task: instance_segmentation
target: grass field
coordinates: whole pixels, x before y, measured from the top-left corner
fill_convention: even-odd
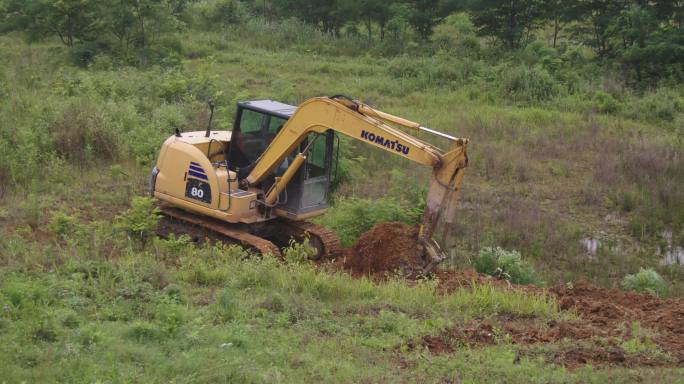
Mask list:
[[[270,259],[243,261],[243,250],[191,246],[182,241],[153,239],[143,246],[113,222],[145,188],[145,179],[162,141],[176,129],[205,129],[208,116],[204,102],[212,96],[218,102],[217,127],[229,129],[238,100],[268,98],[296,104],[309,97],[345,93],[393,113],[472,141],[457,228],[449,238],[452,265],[465,266],[482,246],[499,246],[520,251],[548,283],[585,280],[604,286],[617,286],[624,275],[645,267],[656,267],[670,283],[670,295],[680,295],[684,287],[681,266],[659,266],[663,251],[684,243],[684,160],[681,154],[684,131],[684,100],[681,87],[654,90],[641,94],[620,88],[608,79],[576,81],[574,93],[532,74],[477,60],[436,55],[428,58],[387,57],[327,48],[326,42],[278,31],[251,37],[248,30],[181,35],[182,49],[160,66],[126,67],[102,55],[87,70],[69,64],[68,52],[53,42],[28,45],[15,35],[0,36],[0,311],[0,382],[607,382],[676,382],[684,376],[680,368],[565,368],[549,363],[542,354],[529,357],[504,339],[492,347],[465,347],[438,357],[421,348],[418,340],[469,318],[528,318],[542,323],[563,318],[552,298],[529,293],[503,292],[487,286],[442,295],[430,280],[413,287],[400,280],[378,284],[297,264],[280,264]],[[335,199],[384,197],[401,209],[419,206],[428,176],[424,169],[344,139],[342,168],[349,179],[337,189]],[[333,227],[346,214],[335,207],[322,222]],[[590,237],[602,245],[591,255],[580,242]]]

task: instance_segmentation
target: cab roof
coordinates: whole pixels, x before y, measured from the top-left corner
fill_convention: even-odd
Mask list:
[[[282,103],[277,101],[269,100],[252,100],[254,101],[238,102],[238,106],[249,109],[264,113],[275,115],[284,118],[289,119],[296,110],[296,107],[291,105]]]

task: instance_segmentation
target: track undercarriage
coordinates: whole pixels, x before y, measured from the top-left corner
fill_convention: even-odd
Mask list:
[[[158,231],[159,236],[166,237],[171,234],[178,236],[185,234],[190,236],[194,242],[199,242],[207,240],[231,244],[236,244],[255,252],[263,254],[269,253],[278,258],[282,258],[281,249],[289,244],[290,239],[301,241],[308,237],[310,245],[318,250],[315,260],[327,260],[337,258],[341,253],[341,247],[340,242],[336,235],[324,227],[305,221],[295,221],[279,218],[256,225],[233,224],[188,212],[178,208],[167,206],[160,207],[162,215]]]

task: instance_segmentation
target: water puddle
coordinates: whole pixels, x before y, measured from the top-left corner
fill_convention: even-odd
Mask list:
[[[667,244],[667,245],[664,251],[661,248],[661,253],[664,255],[660,262],[660,266],[675,265],[684,265],[684,247],[680,246],[673,246],[672,237],[673,239],[673,234],[671,230],[665,230],[660,234]]]
[[[587,237],[580,240],[580,241],[586,252],[587,257],[591,261],[598,261],[597,254],[598,250],[601,245],[601,241],[595,238],[591,237]]]
[[[684,265],[684,247],[677,246],[671,249],[669,249],[664,252],[664,256],[660,263],[662,265]]]

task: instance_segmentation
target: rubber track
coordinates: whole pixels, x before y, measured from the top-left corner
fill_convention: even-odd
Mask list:
[[[329,260],[334,259],[340,256],[342,252],[342,249],[339,238],[333,232],[326,228],[316,224],[305,221],[297,221],[280,219],[275,221],[275,225],[283,227],[287,227],[288,232],[292,233],[296,237],[303,237],[307,232],[311,238],[311,236],[315,237],[323,248],[321,253],[317,256],[317,260]]]
[[[226,237],[247,248],[255,249],[262,254],[266,254],[270,253],[274,256],[282,259],[282,255],[280,250],[275,244],[270,241],[241,230],[228,228],[227,224],[211,218],[198,216],[177,208],[167,207],[160,207],[162,214],[174,219],[199,227],[214,234]]]

